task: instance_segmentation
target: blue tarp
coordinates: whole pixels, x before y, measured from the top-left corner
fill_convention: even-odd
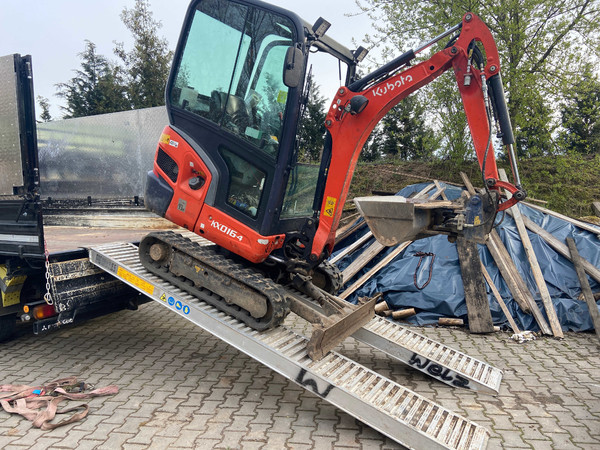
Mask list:
[[[467,312],[456,244],[449,243],[446,236],[439,235],[416,241],[375,275],[347,300],[355,303],[358,297],[373,296],[379,292],[383,293],[384,299],[393,310],[416,308],[417,314],[406,321],[418,325],[435,324],[440,317],[461,317],[467,324]],[[586,302],[577,299],[581,292],[580,284],[572,263],[554,250],[537,234],[527,231],[535,252],[563,330],[580,331],[594,330]],[[525,205],[519,205],[521,213],[563,242],[571,236],[575,241],[581,256],[595,266],[600,268],[600,239],[594,234],[583,230],[563,220],[540,212]],[[507,213],[496,229],[542,312],[544,307],[515,224]],[[518,326],[523,330],[539,331],[539,327],[532,316],[523,312],[513,298],[486,246],[477,245],[482,260]],[[508,326],[507,320],[486,283],[492,317],[495,325]],[[364,227],[337,245],[333,257],[366,233],[368,229]],[[336,263],[341,271],[346,267],[367,247],[374,242],[374,237],[360,249]],[[425,288],[419,289],[414,285],[422,286],[429,279],[431,256],[423,257],[421,265],[417,268],[420,258],[414,255],[418,252],[434,253],[431,281]],[[394,248],[390,248],[383,252],[346,284],[345,289]],[[462,191],[459,187],[443,184],[446,188],[446,195],[452,200],[460,197]],[[426,183],[406,187],[397,194],[407,197],[425,187]],[[600,284],[588,277],[593,292],[600,292]],[[501,212],[496,221],[502,218]]]

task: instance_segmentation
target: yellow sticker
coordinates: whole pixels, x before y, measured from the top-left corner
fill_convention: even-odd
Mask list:
[[[154,286],[130,272],[126,270],[119,266],[117,270],[117,275],[126,281],[132,284],[145,292],[152,295],[154,291]]]
[[[160,297],[160,301],[161,299],[164,303],[165,302],[167,301],[167,297],[166,294],[163,293]]]
[[[478,226],[479,224],[480,226],[481,222],[480,216],[475,216],[474,221],[474,225]]]
[[[336,198],[330,197],[328,196],[325,203],[324,215],[328,217],[333,217],[337,200]]]
[[[163,144],[169,144],[170,140],[170,135],[162,133],[159,142]]]
[[[282,104],[286,103],[287,99],[287,92],[282,90],[280,91],[279,92],[277,98],[277,102]]]

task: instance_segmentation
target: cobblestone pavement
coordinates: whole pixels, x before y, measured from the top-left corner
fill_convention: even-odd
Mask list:
[[[31,336],[26,329],[14,341],[0,345],[0,383],[38,384],[73,374],[100,387],[114,383],[120,387],[119,395],[90,399],[90,415],[82,421],[51,431],[41,431],[20,417],[0,411],[0,447],[12,449],[80,448],[84,449],[191,448],[292,449],[325,448],[401,448],[396,443],[224,343],[152,302],[140,307],[140,311],[124,311],[44,336]],[[522,344],[510,340],[507,333],[484,336],[471,335],[462,330],[420,327],[419,332],[505,370],[500,396],[480,394],[448,387],[352,339],[346,340],[340,352],[485,427],[492,433],[488,448],[530,448],[539,449],[600,448],[600,360],[594,335],[568,333],[563,341],[547,338]],[[292,320],[290,324],[298,329],[300,319]]]

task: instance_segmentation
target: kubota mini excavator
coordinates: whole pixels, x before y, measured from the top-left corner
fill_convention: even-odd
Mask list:
[[[429,210],[427,220],[410,227],[404,236],[417,237],[439,233],[479,238],[490,231],[497,213],[526,196],[521,188],[513,150],[514,141],[503,90],[497,48],[489,29],[476,15],[467,12],[459,24],[415,50],[411,50],[364,77],[357,77],[356,67],[367,52],[362,48],[352,52],[326,35],[329,24],[321,18],[312,26],[287,10],[255,0],[193,0],[188,10],[166,89],[166,103],[170,123],[160,136],[153,170],[149,172],[145,200],[150,210],[212,241],[216,246],[199,246],[174,233],[151,233],[142,240],[139,250],[142,263],[150,271],[259,330],[277,326],[291,310],[315,325],[308,354],[316,360],[372,318],[375,299],[364,299],[355,306],[334,296],[342,281],[336,268],[327,262],[361,148],[378,122],[393,106],[449,69],[453,68],[486,186],[475,202],[464,199],[452,205]],[[339,87],[326,117],[326,138],[319,165],[299,163],[297,132],[307,98],[308,60],[313,52],[327,52],[348,69],[344,87]],[[496,123],[511,160],[515,185],[499,181],[492,142],[492,124]],[[414,63],[417,53],[450,36],[447,46],[422,62]],[[500,187],[514,194],[508,200],[500,198]]]

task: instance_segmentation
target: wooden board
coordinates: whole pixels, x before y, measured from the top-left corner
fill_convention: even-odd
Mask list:
[[[575,243],[572,238],[568,237],[566,240],[574,266],[580,281],[583,295],[588,307],[597,336],[600,341],[600,314],[584,270],[582,263],[583,260],[579,254]]]
[[[493,294],[500,306],[512,329],[514,333],[519,334],[521,332],[505,303],[489,274],[482,262],[481,265],[481,271]]]
[[[567,246],[567,245],[558,240],[556,237],[535,223],[525,216],[522,215],[525,226],[533,232],[540,236],[544,241],[556,251],[567,259],[571,260],[571,255]],[[595,280],[600,283],[600,270],[585,259],[582,259],[581,264],[587,274]]]
[[[558,318],[548,289],[528,234],[521,215],[518,205],[513,205],[508,211],[512,216],[514,220],[529,263],[544,306],[553,335],[558,338],[563,338],[564,336],[559,319]],[[508,179],[504,170],[499,168],[498,172],[501,180],[507,182]]]
[[[405,249],[413,242],[409,241],[398,245],[394,250],[387,255],[365,274],[361,277],[344,291],[344,292],[339,295],[339,297],[345,299],[359,288],[380,270],[388,264]]]
[[[564,215],[548,209],[526,202],[521,202],[524,204],[534,209],[549,215],[559,218],[568,222],[580,228],[595,234],[600,237],[600,229],[591,225]]]
[[[458,237],[456,243],[461,270],[467,308],[469,330],[473,333],[490,333],[494,331],[494,328],[485,287],[485,281],[481,269],[481,265],[477,245],[473,242],[468,241],[462,237]]]
[[[520,308],[525,312],[533,315],[541,330],[545,334],[552,335],[552,331],[517,269],[496,230],[492,230],[489,235],[486,245],[492,256],[515,301],[519,304]],[[460,174],[467,189],[470,195],[474,195],[476,191],[465,173],[461,172]]]

